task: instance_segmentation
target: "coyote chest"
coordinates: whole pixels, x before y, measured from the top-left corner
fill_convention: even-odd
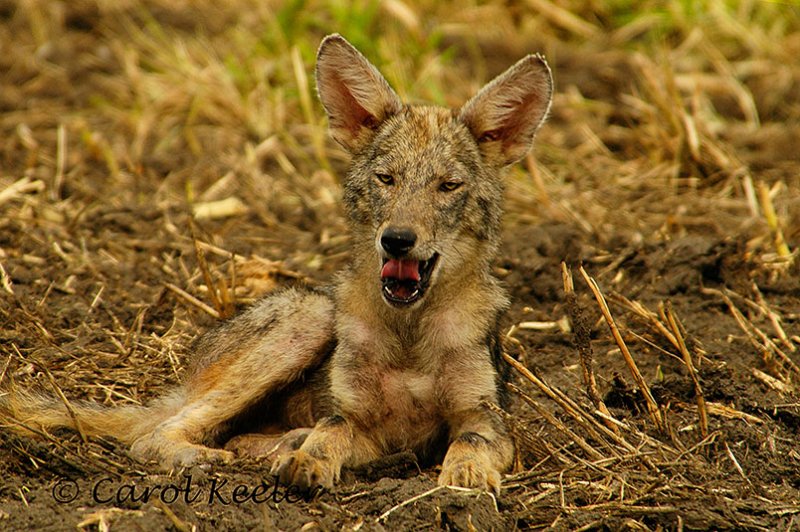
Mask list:
[[[381,434],[375,434],[386,449],[397,450],[412,449],[424,444],[441,424],[443,420],[435,393],[437,379],[434,375],[406,369],[393,369],[367,364],[359,368],[348,376],[345,382],[340,381],[334,384],[335,395],[343,411],[348,413],[363,425],[371,427]]]
[[[386,433],[387,443],[392,442],[402,447],[413,446],[414,441],[422,437],[427,437],[441,421],[434,394],[434,377],[406,370],[387,370],[382,375],[368,403],[375,406],[375,414],[391,428]]]
[[[424,444],[442,423],[443,418],[436,390],[440,372],[428,365],[423,367],[416,361],[437,358],[416,353],[414,347],[402,349],[399,345],[386,341],[386,337],[361,323],[346,328],[350,334],[340,344],[331,373],[333,395],[340,408],[363,426],[379,428],[379,439],[387,449],[402,450]],[[398,364],[398,358],[403,358],[407,362]]]
[[[383,373],[379,381],[378,395],[383,398],[385,414],[390,417],[398,413],[410,413],[431,414],[435,410],[434,405],[435,401],[434,394],[434,379],[432,375],[424,374],[411,370],[390,370]]]

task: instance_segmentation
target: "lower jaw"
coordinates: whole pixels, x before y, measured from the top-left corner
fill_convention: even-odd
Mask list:
[[[401,308],[409,307],[421,300],[424,295],[424,288],[419,287],[407,298],[395,296],[389,291],[387,287],[382,286],[381,291],[383,299],[389,304],[394,307]]]

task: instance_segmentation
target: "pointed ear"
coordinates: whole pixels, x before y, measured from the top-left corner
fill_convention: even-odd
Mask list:
[[[380,73],[365,57],[339,34],[328,35],[322,42],[317,53],[316,79],[319,96],[328,116],[330,132],[334,139],[351,152],[355,152],[363,148],[381,123],[402,108],[402,102]]]
[[[531,147],[535,133],[545,118],[551,104],[552,92],[552,78],[550,70],[543,57],[536,55],[528,55],[492,81],[460,109],[460,118],[467,126],[479,144],[481,151],[486,159],[497,166],[508,165],[522,158]]]

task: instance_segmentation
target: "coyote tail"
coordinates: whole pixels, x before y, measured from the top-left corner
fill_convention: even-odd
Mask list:
[[[104,406],[85,401],[69,401],[69,409],[62,400],[44,393],[14,389],[0,391],[0,426],[21,433],[35,433],[44,429],[63,427],[72,429],[89,436],[110,436],[129,445],[142,436],[153,431],[159,424],[176,413],[184,401],[184,394],[179,390],[157,399],[148,406],[129,405],[119,406]]]

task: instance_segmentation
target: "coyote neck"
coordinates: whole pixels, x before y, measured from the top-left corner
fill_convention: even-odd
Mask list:
[[[336,291],[337,322],[348,325],[338,330],[341,335],[353,330],[358,331],[359,342],[386,345],[387,361],[404,365],[408,362],[407,355],[421,349],[431,350],[449,349],[482,342],[485,336],[494,325],[497,314],[507,306],[507,296],[497,281],[486,269],[474,268],[465,268],[456,275],[444,271],[425,299],[417,308],[399,309],[390,306],[383,300],[376,266],[354,264],[352,269],[342,275],[338,281]],[[352,330],[351,324],[357,324]]]

